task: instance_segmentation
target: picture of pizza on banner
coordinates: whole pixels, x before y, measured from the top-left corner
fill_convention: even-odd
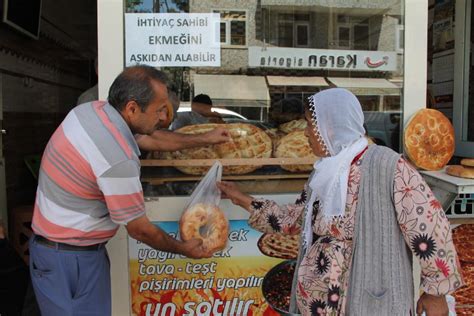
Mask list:
[[[131,238],[129,240],[129,266],[132,315],[141,316],[216,315],[251,315],[278,316],[279,314],[268,306],[263,296],[261,287],[264,276],[270,269],[284,260],[266,256],[261,253],[257,246],[257,242],[262,234],[250,228],[245,220],[230,220],[228,247],[216,253],[213,258],[196,260],[164,252],[157,251]],[[154,223],[174,237],[177,233],[177,222],[161,222]]]

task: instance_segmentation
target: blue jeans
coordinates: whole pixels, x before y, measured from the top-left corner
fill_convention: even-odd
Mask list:
[[[68,316],[91,315],[104,316],[111,315],[111,300],[110,265],[105,246],[97,250],[81,251],[60,250],[38,243],[34,234],[30,240],[29,246],[30,256],[30,270],[32,283],[42,315],[47,316]]]

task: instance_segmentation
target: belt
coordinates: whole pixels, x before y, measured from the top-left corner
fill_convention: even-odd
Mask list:
[[[64,243],[56,242],[50,240],[42,236],[36,235],[35,240],[37,243],[47,247],[52,248],[59,250],[74,251],[96,251],[101,249],[105,247],[106,242],[92,245],[82,246],[78,246]]]

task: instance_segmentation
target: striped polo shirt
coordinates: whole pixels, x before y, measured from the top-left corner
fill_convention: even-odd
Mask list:
[[[34,232],[51,240],[76,245],[89,245],[104,242],[114,236],[120,224],[125,224],[145,214],[144,200],[140,177],[139,149],[132,132],[117,110],[107,103],[95,101],[77,106],[69,113],[48,142],[42,158],[35,204],[32,226]]]

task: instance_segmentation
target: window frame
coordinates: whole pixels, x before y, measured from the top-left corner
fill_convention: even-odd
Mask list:
[[[241,20],[227,18],[225,19],[220,18],[220,23],[225,23],[225,30],[226,34],[225,39],[225,43],[221,41],[221,47],[224,48],[246,48],[249,46],[248,39],[248,34],[249,30],[248,23],[248,13],[249,11],[244,9],[222,8],[212,8],[211,11],[213,13],[217,13],[221,14],[221,12],[226,11],[234,11],[238,12],[245,13],[245,45],[232,45],[231,42],[231,24],[232,20],[239,21]]]
[[[401,32],[405,33],[405,28],[403,24],[398,24],[394,27],[396,27],[395,34],[396,37],[395,42],[395,49],[397,53],[402,54],[404,53],[404,42],[400,35],[400,31]],[[403,37],[404,39],[404,36]]]
[[[471,12],[472,2],[464,0],[456,0],[455,17],[456,24],[455,41],[454,89],[453,102],[453,123],[455,131],[455,155],[463,157],[474,157],[474,142],[467,140],[468,115],[469,97],[469,68],[471,60],[471,48],[464,43],[470,43],[470,30],[472,19]]]
[[[293,43],[294,47],[301,48],[306,48],[310,47],[310,36],[311,38],[310,29],[310,22],[308,21],[296,21],[294,22],[293,33]],[[307,33],[307,37],[306,44],[304,45],[299,45],[298,42],[298,28],[299,26],[303,26],[306,27]]]
[[[358,21],[359,16],[348,16],[339,14],[335,14],[335,32],[333,32],[333,36],[335,44],[335,48],[342,49],[354,50],[355,44],[354,27],[358,25],[362,25],[367,27],[368,33],[370,35],[370,23],[366,22],[362,23],[361,21]],[[349,41],[348,46],[340,46],[339,31],[340,28],[349,28]],[[371,46],[371,40],[369,35],[367,48],[362,50],[369,50]],[[343,16],[345,18],[344,21],[339,21],[339,16]],[[357,49],[360,50],[362,49]]]

